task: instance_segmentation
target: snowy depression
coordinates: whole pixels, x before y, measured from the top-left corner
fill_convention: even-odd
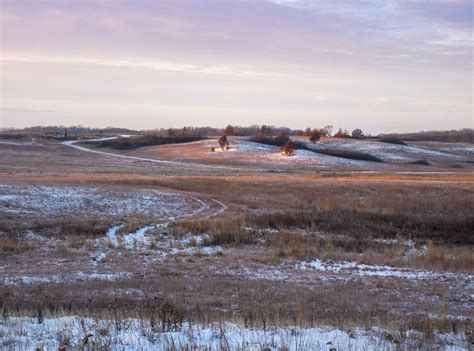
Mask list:
[[[38,185],[0,185],[0,212],[4,212],[24,216],[40,216],[49,218],[59,216],[86,217],[90,216],[99,217],[115,217],[138,214],[155,218],[165,218],[181,216],[194,211],[202,205],[198,200],[188,196],[149,189],[128,190],[117,188],[93,187],[48,186]]]

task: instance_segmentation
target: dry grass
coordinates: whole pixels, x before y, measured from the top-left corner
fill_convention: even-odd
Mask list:
[[[398,213],[383,213],[383,209],[375,209],[367,211],[359,210],[345,210],[319,211],[307,209],[298,211],[273,212],[251,216],[249,222],[261,228],[277,228],[282,229],[295,228],[314,229],[328,233],[349,235],[361,241],[368,237],[388,238],[392,239],[398,237],[417,240],[435,240],[439,243],[464,244],[474,244],[474,238],[471,234],[474,228],[474,218],[461,207],[460,212],[456,211],[441,217],[435,213],[429,212],[409,212],[405,210]]]
[[[196,323],[207,323],[218,320],[235,321],[249,327],[296,325],[311,327],[322,325],[330,325],[341,329],[359,326],[379,326],[402,331],[413,329],[421,331],[429,338],[435,330],[460,332],[470,330],[473,323],[469,320],[456,320],[449,317],[449,305],[438,302],[425,301],[410,293],[411,283],[405,282],[370,289],[350,282],[329,282],[320,288],[272,282],[229,279],[222,277],[183,277],[164,273],[159,279],[143,281],[139,279],[111,282],[95,282],[72,284],[56,284],[54,289],[44,289],[48,286],[0,287],[1,304],[4,316],[15,315],[37,316],[40,310],[42,318],[70,315],[80,315],[120,321],[130,317],[139,318],[151,324],[155,330],[168,331],[177,330],[184,321]],[[401,305],[406,298],[410,298],[412,312],[400,316],[394,306]],[[131,295],[117,295],[112,292],[129,287],[144,292],[141,298]],[[390,294],[394,288],[401,292],[401,296]]]
[[[178,221],[173,224],[170,229],[173,235],[179,237],[184,233],[201,234],[205,233],[207,235],[203,243],[206,246],[239,246],[245,244],[253,244],[257,243],[258,233],[246,230],[245,216],[241,216],[237,219],[221,218],[209,219],[205,220],[199,219],[190,219]]]
[[[423,252],[424,245],[420,245],[415,253],[413,248],[408,249],[404,240],[400,239],[386,244],[381,242],[368,239],[358,241],[353,238],[341,235],[328,235],[322,236],[315,234],[303,234],[296,232],[281,231],[275,234],[267,234],[265,243],[268,247],[267,262],[272,263],[279,262],[283,259],[310,260],[317,258],[325,260],[348,261],[355,261],[366,264],[384,265],[441,271],[473,272],[474,268],[474,256],[471,245],[456,246],[434,245],[431,241]]]
[[[58,237],[59,238],[66,238],[72,236],[87,238],[95,238],[104,236],[106,232],[112,223],[111,220],[96,218],[85,219],[68,217],[61,217],[48,220],[35,219],[32,223],[26,224],[29,230],[48,236]]]
[[[447,244],[442,242],[436,245],[432,240],[426,241],[423,235],[403,236],[401,230],[390,240],[384,240],[385,236],[365,230],[365,235],[355,235],[358,227],[353,223],[349,223],[338,232],[333,225],[330,231],[322,229],[320,225],[314,222],[307,226],[288,225],[288,219],[278,214],[271,214],[272,218],[276,218],[286,224],[277,226],[267,222],[268,215],[264,215],[264,221],[257,217],[253,217],[249,220],[242,216],[238,219],[223,218],[203,220],[191,219],[176,222],[171,226],[170,231],[174,236],[181,237],[187,233],[196,235],[206,234],[203,245],[208,246],[217,245],[237,247],[244,244],[251,245],[258,245],[263,242],[266,249],[257,261],[272,264],[286,259],[305,260],[311,260],[317,258],[328,260],[355,260],[362,263],[445,271],[445,270],[471,272],[474,268],[474,257],[471,244]],[[255,227],[255,220],[260,224],[260,230],[250,229]],[[292,218],[291,223],[305,223]],[[300,231],[301,226],[306,229]],[[356,220],[361,220],[355,215]]]
[[[6,254],[20,254],[32,249],[36,248],[36,245],[30,243],[22,236],[11,234],[0,237],[0,258]]]
[[[320,240],[319,236],[309,235],[302,235],[298,233],[281,231],[275,234],[266,234],[266,243],[272,251],[273,257],[276,260],[287,257],[291,257],[300,260],[307,260],[314,259],[322,251],[326,251],[331,242]]]
[[[420,266],[426,268],[435,268],[441,270],[458,270],[470,272],[474,269],[474,253],[472,249],[472,245],[459,245],[453,246],[437,245],[430,241],[429,240],[426,250],[423,255],[414,259],[415,262]]]
[[[38,315],[39,309],[44,317],[77,314],[113,319],[118,323],[128,317],[142,318],[159,330],[171,330],[184,321],[204,323],[219,320],[233,320],[248,326],[277,325],[331,325],[343,328],[358,326],[384,326],[403,331],[409,327],[423,332],[428,338],[436,330],[471,330],[471,320],[452,320],[449,316],[460,312],[454,309],[462,303],[444,282],[416,282],[405,280],[304,282],[260,280],[212,273],[209,268],[252,268],[256,261],[249,259],[255,254],[263,265],[314,259],[357,260],[361,262],[469,272],[474,269],[472,249],[473,239],[474,176],[468,173],[452,175],[395,175],[391,174],[335,176],[330,172],[323,174],[262,174],[238,176],[178,176],[166,177],[118,172],[111,167],[106,173],[56,173],[54,168],[45,173],[0,173],[0,181],[7,182],[64,183],[101,186],[111,184],[126,187],[161,188],[215,198],[230,206],[225,217],[204,220],[194,219],[178,221],[169,228],[170,234],[179,237],[187,233],[207,235],[206,245],[220,245],[230,248],[222,255],[174,256],[163,262],[155,262],[152,252],[133,252],[118,248],[116,256],[106,258],[101,264],[111,269],[137,268],[132,278],[113,281],[89,281],[59,284],[0,285],[0,305],[5,315]],[[8,264],[28,258],[33,262],[31,244],[23,239],[28,229],[62,240],[64,248],[61,258],[80,253],[69,249],[82,247],[97,238],[103,237],[112,220],[75,220],[70,218],[21,222],[19,218],[1,215],[0,220],[0,234],[14,233],[0,245],[1,252],[8,253]],[[426,245],[425,253],[411,257],[403,243],[411,239],[418,250]],[[127,233],[141,226],[142,218],[124,219]],[[64,264],[56,260],[54,250],[50,254],[51,266]],[[398,242],[390,246],[373,239],[392,239]],[[87,265],[90,261],[88,249],[84,247]],[[441,309],[442,299],[446,299],[446,305]]]

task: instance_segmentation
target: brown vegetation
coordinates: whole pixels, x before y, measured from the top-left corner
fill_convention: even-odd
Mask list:
[[[472,274],[474,263],[472,254],[474,219],[472,212],[474,179],[471,174],[356,174],[336,175],[330,170],[323,173],[266,173],[238,175],[230,172],[223,176],[200,176],[199,171],[175,170],[179,176],[164,176],[166,168],[155,169],[145,176],[138,167],[128,173],[111,167],[95,173],[62,173],[55,169],[45,172],[3,172],[0,176],[2,182],[46,184],[52,183],[149,188],[188,193],[204,199],[212,206],[211,198],[224,202],[230,209],[215,218],[192,218],[171,223],[166,230],[153,232],[153,240],[148,249],[132,251],[124,248],[96,247],[96,243],[117,219],[25,218],[12,214],[0,214],[0,252],[5,275],[54,274],[75,269],[86,272],[131,272],[131,277],[109,281],[98,280],[56,283],[20,284],[0,285],[0,305],[4,316],[19,315],[41,316],[86,315],[115,320],[119,328],[123,318],[137,317],[157,330],[177,330],[183,321],[202,322],[230,320],[249,326],[286,325],[332,325],[337,327],[370,326],[386,327],[401,333],[409,329],[419,330],[429,339],[436,330],[461,332],[472,330],[472,320],[449,317],[465,314],[467,288],[454,280],[413,281],[393,278],[340,280],[309,279],[307,275],[294,269],[296,263],[317,258],[325,260],[353,260],[357,262],[425,269],[443,273]],[[155,250],[162,240],[176,240],[187,235],[196,247],[192,254],[182,253],[161,257]],[[258,276],[259,270],[273,270],[289,266],[298,279]],[[61,243],[48,249],[27,238],[28,230]],[[118,219],[125,225],[123,232],[132,232],[148,220],[133,217]],[[92,268],[91,255],[96,250],[107,250],[107,257]],[[199,251],[204,245],[220,251],[209,254]],[[197,242],[199,233],[204,241]]]
[[[424,131],[413,133],[400,133],[382,134],[381,137],[386,139],[391,138],[401,139],[407,141],[427,141],[450,142],[463,142],[474,143],[474,129],[470,129],[466,128],[467,129],[444,131]]]
[[[177,136],[174,131],[164,137],[160,135],[152,134],[148,134],[137,136],[129,137],[125,138],[125,137],[114,139],[95,142],[96,147],[109,147],[113,149],[122,150],[138,149],[142,147],[151,146],[182,143],[198,141],[205,139],[199,136],[191,136],[178,134]]]

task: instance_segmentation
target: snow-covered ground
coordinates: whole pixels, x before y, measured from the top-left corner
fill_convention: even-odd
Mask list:
[[[451,153],[469,157],[472,161],[474,158],[474,144],[470,143],[461,143],[439,142],[411,142],[408,144],[421,148],[426,149],[430,149],[439,151],[447,153]]]
[[[197,146],[205,148],[207,157],[223,157],[236,160],[245,160],[254,163],[260,163],[264,164],[273,163],[307,163],[324,167],[329,166],[354,166],[359,167],[369,164],[363,161],[352,160],[315,153],[307,150],[296,150],[294,157],[281,156],[280,147],[262,144],[239,138],[229,138],[231,146],[230,150],[221,150],[214,139],[196,142]],[[215,152],[210,151],[211,147],[215,147]]]
[[[437,279],[450,277],[455,278],[460,276],[459,274],[447,272],[440,273],[438,272],[393,267],[385,265],[377,265],[361,264],[354,261],[326,262],[317,259],[312,261],[300,263],[298,267],[303,270],[308,269],[313,269],[325,272],[330,272],[360,276],[391,277],[410,279]],[[463,275],[463,277],[474,282],[474,276],[468,275]]]
[[[62,215],[77,209],[83,216],[92,212],[95,216],[102,215],[133,214],[135,210],[149,210],[155,223],[144,225],[133,230],[126,231],[125,223],[119,217],[103,236],[89,241],[93,250],[89,249],[90,267],[80,267],[73,270],[69,269],[58,274],[47,272],[39,274],[35,271],[26,270],[21,273],[10,274],[0,267],[0,283],[7,285],[15,285],[75,283],[87,280],[106,280],[129,279],[133,274],[129,272],[110,272],[110,267],[105,269],[99,264],[118,248],[126,249],[135,252],[144,252],[155,255],[153,259],[163,260],[167,255],[190,254],[212,254],[223,250],[219,247],[207,247],[203,246],[204,236],[185,234],[178,237],[168,234],[168,224],[173,220],[196,216],[207,218],[218,215],[228,208],[223,202],[210,198],[203,200],[193,196],[159,192],[154,190],[138,190],[115,194],[113,190],[104,188],[102,192],[97,188],[52,187],[40,186],[20,186],[0,185],[6,194],[0,197],[7,205],[3,205],[10,211],[14,208],[16,214],[33,213],[44,216]],[[64,244],[62,239],[47,237],[30,230],[26,234],[29,243],[38,246],[38,250],[44,253]],[[52,205],[45,194],[52,192],[57,201]],[[92,209],[91,200],[96,206],[103,205],[103,212],[96,212]],[[108,201],[119,208],[112,208]],[[118,200],[113,197],[120,195]],[[127,208],[127,201],[131,202]]]
[[[458,334],[438,333],[429,342],[423,339],[423,335],[417,331],[396,332],[379,329],[367,329],[354,328],[343,330],[328,327],[308,328],[291,326],[285,327],[247,328],[231,322],[207,325],[193,325],[185,323],[173,330],[160,331],[160,326],[154,327],[147,321],[135,319],[121,320],[101,320],[71,316],[48,319],[20,317],[11,317],[0,322],[0,348],[57,350],[61,345],[76,349],[82,345],[96,349],[119,350],[224,350],[270,350],[274,351],[347,350],[359,351],[380,350],[419,349],[424,344],[433,348],[447,350],[467,350],[470,346],[463,333]]]
[[[365,283],[369,281],[400,280],[415,282],[427,282],[434,281],[447,283],[452,285],[461,286],[465,292],[464,296],[474,296],[474,275],[447,271],[435,271],[407,268],[403,268],[384,265],[375,265],[363,264],[352,261],[323,261],[319,259],[309,261],[286,261],[276,265],[236,265],[232,267],[224,267],[217,265],[212,265],[208,268],[213,274],[225,276],[232,276],[252,280],[276,281],[285,282],[303,283],[340,282],[353,282],[357,281]]]
[[[25,141],[21,140],[15,141],[4,140],[0,140],[0,147],[4,145],[7,147],[12,146],[29,146],[42,147],[46,147],[42,144],[37,142],[33,139],[30,141]]]
[[[278,147],[257,143],[251,142],[247,140],[239,138],[235,138],[229,137],[230,146],[230,150],[222,150],[219,146],[216,139],[210,139],[202,141],[194,142],[201,147],[204,147],[208,149],[208,153],[212,154],[211,148],[214,147],[215,151],[214,152],[227,155],[237,152],[273,152],[280,149]]]
[[[452,152],[414,144],[406,145],[398,145],[371,140],[339,139],[330,139],[324,138],[316,144],[310,143],[306,137],[292,137],[292,139],[304,143],[310,148],[316,150],[333,149],[362,152],[377,157],[386,163],[379,163],[332,156],[305,150],[296,150],[295,155],[291,157],[281,155],[279,147],[252,142],[243,137],[229,137],[230,149],[221,150],[217,137],[188,143],[145,147],[130,153],[111,152],[87,148],[77,144],[79,142],[87,142],[87,140],[63,142],[63,144],[80,150],[105,156],[168,165],[181,168],[206,169],[212,168],[217,170],[238,171],[246,170],[261,171],[275,170],[275,167],[284,166],[308,167],[322,169],[343,168],[347,167],[348,171],[371,170],[384,171],[387,167],[387,163],[404,164],[419,161],[426,161],[431,164],[446,164],[452,166],[453,161],[461,163],[458,167],[463,168],[465,162],[474,159],[467,154],[458,152]]]
[[[229,137],[230,150],[221,150],[216,139],[210,139],[184,144],[164,147],[176,151],[180,148],[187,150],[186,157],[197,158],[201,160],[204,158],[221,160],[223,158],[241,163],[245,162],[255,165],[259,164],[263,166],[271,164],[303,164],[323,167],[346,166],[360,168],[381,168],[383,164],[326,155],[306,150],[296,150],[294,157],[288,157],[281,155],[279,147],[253,142],[241,137]],[[323,139],[315,144],[309,143],[308,138],[298,137],[293,137],[293,139],[303,143],[308,147],[316,151],[329,149],[355,151],[372,155],[388,163],[408,163],[422,160],[437,163],[457,161],[462,162],[469,160],[469,152],[464,155],[452,151],[448,148],[442,150],[412,143],[408,145],[399,145],[370,140],[340,139]],[[466,145],[467,150],[470,145]]]
[[[136,214],[161,218],[176,217],[190,212],[202,205],[193,198],[174,193],[170,193],[149,189],[130,190],[122,189],[90,187],[54,186],[32,185],[12,185],[0,184],[0,211],[22,215],[37,215],[43,217],[65,216],[69,215],[74,217],[78,215],[82,217],[92,216],[99,217],[122,216]]]
[[[194,236],[192,241],[190,234],[178,240],[174,240],[168,236],[167,229],[169,223],[173,220],[187,218],[193,216],[199,215],[204,211],[209,209],[209,204],[196,197],[190,196],[193,201],[197,202],[199,206],[192,211],[175,216],[169,216],[165,221],[141,227],[133,232],[126,233],[120,237],[122,245],[128,249],[141,248],[149,249],[152,244],[158,249],[162,251],[163,256],[167,255],[171,246],[175,254],[181,251],[176,251],[176,244],[179,248],[186,247],[185,251],[190,253],[195,251],[195,245],[202,245],[202,238]],[[123,228],[123,224],[113,226],[107,231],[106,235],[108,243],[112,246],[117,246],[117,232]],[[218,205],[219,207],[211,212],[200,217],[207,218],[219,215],[227,209],[227,206],[222,202],[218,200],[210,198],[209,200]],[[192,249],[189,248],[191,242],[194,244]],[[151,236],[149,232],[154,232]]]
[[[1,284],[6,285],[23,285],[46,284],[55,284],[72,282],[74,283],[84,281],[90,281],[94,280],[103,281],[114,281],[114,280],[130,278],[132,274],[128,272],[100,273],[91,273],[78,272],[70,274],[57,274],[49,276],[27,276],[5,277],[0,277]]]
[[[370,140],[338,139],[332,139],[324,140],[315,144],[311,143],[305,139],[299,140],[304,143],[309,147],[316,150],[333,149],[363,152],[379,158],[387,162],[410,162],[428,159],[434,159],[442,161],[462,161],[467,160],[465,156],[449,153],[449,148],[442,151],[426,147],[422,147],[416,144],[400,145]]]
[[[166,224],[162,224],[143,227],[134,232],[123,235],[121,240],[124,246],[129,249],[141,249],[158,254],[162,257],[165,257],[171,254],[192,254],[197,253],[210,254],[224,250],[220,246],[210,247],[204,245],[205,235],[194,235],[188,234],[180,236],[179,238],[169,235],[166,230]]]

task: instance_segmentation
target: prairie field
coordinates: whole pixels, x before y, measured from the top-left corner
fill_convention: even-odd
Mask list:
[[[297,149],[292,157],[281,155],[279,147],[252,142],[243,137],[231,137],[228,151],[220,148],[215,138],[172,144],[121,149],[108,142],[103,145],[85,139],[65,141],[30,135],[8,138],[0,136],[0,349],[181,350],[466,350],[474,348],[474,147],[469,143],[415,142],[399,145],[372,140],[325,138],[313,145],[300,138],[305,149]],[[371,155],[370,162],[361,156]]]
[[[474,350],[474,119],[473,106],[474,0],[468,0],[70,0],[0,0],[0,351],[457,351]]]

